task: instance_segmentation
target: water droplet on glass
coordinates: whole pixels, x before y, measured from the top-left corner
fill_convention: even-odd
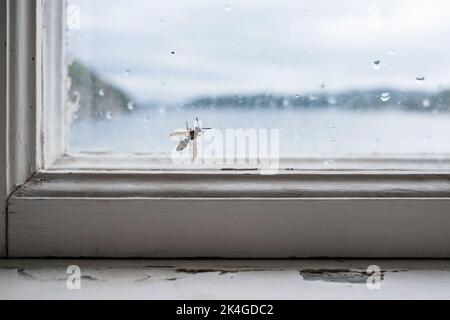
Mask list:
[[[337,99],[334,97],[329,97],[327,100],[328,104],[332,105],[336,105],[337,103]]]
[[[232,6],[229,4],[227,4],[227,6],[226,4],[224,8],[226,12],[230,12],[232,10]]]
[[[422,106],[425,108],[429,108],[431,104],[430,100],[428,99],[424,99],[422,102]]]
[[[111,120],[114,118],[114,114],[112,112],[108,111],[107,113],[106,111],[106,119]]]
[[[160,27],[164,27],[166,23],[165,20],[161,19],[158,21],[158,23]]]
[[[390,93],[386,92],[384,93],[382,93],[380,97],[381,101],[384,102],[388,102],[390,99],[391,98]]]
[[[105,97],[105,90],[104,89],[100,89],[98,92],[99,96],[103,97],[104,95]]]
[[[160,114],[165,114],[166,112],[166,108],[164,107],[160,107],[158,111]]]
[[[329,127],[329,129],[333,130],[337,127],[333,124],[331,124]]]
[[[381,61],[379,60],[375,60],[373,63],[373,69],[376,70],[380,70],[381,68]]]
[[[126,69],[123,74],[125,75],[123,76],[130,76],[131,72],[129,69]]]
[[[421,77],[416,77],[416,82],[421,85],[425,82],[425,77],[423,76],[419,76]]]
[[[314,101],[318,100],[318,97],[314,95],[310,95],[309,98],[310,101]]]
[[[128,110],[133,111],[134,109],[134,103],[132,102],[128,102],[127,107]]]
[[[392,48],[391,47],[388,51],[388,54],[392,56],[395,55],[396,55],[396,50]]]

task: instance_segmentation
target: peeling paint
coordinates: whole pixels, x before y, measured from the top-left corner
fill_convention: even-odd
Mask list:
[[[300,271],[300,275],[302,276],[305,281],[320,281],[340,283],[365,284],[369,278],[370,275],[365,271],[354,270],[346,269],[305,269]],[[384,279],[384,272],[381,272],[381,281],[385,280]]]
[[[37,280],[34,276],[29,273],[22,268],[18,269],[17,270],[17,274],[22,277],[33,280]]]
[[[137,299],[198,298],[208,297],[212,299],[265,299],[346,298],[350,299],[356,297],[364,299],[385,298],[389,299],[420,298],[448,298],[450,293],[450,261],[393,261],[385,260],[371,261],[345,260],[341,261],[331,260],[236,261],[232,260],[197,261],[159,261],[151,262],[139,260],[135,261],[43,260],[23,261],[5,260],[0,262],[0,298],[46,298],[71,299],[79,296],[88,299],[106,298],[111,299],[133,298]],[[66,266],[74,264],[81,266],[83,285],[90,289],[79,292],[68,291],[65,284],[67,280]],[[375,264],[381,267],[382,290],[376,292],[368,290],[365,284],[369,278],[366,267]],[[10,290],[11,286],[15,287],[14,291]]]
[[[134,282],[143,282],[151,279],[152,277],[149,275],[148,275],[144,277],[143,278],[134,280]]]
[[[177,273],[196,274],[207,273],[219,273],[219,275],[233,274],[237,273],[246,272],[254,272],[273,271],[283,271],[285,270],[275,269],[255,269],[257,268],[249,269],[219,269],[221,268],[215,269],[179,269],[175,269]]]
[[[104,281],[106,280],[101,280],[93,276],[89,275],[85,275],[81,276],[82,281],[83,280],[94,281]]]

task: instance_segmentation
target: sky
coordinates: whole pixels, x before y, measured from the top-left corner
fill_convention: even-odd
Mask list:
[[[81,61],[109,81],[124,89],[139,101],[181,102],[202,95],[239,94],[268,92],[298,95],[324,90],[335,92],[357,89],[390,88],[409,90],[439,90],[450,86],[450,0],[388,0],[382,1],[350,0],[162,0],[68,0],[69,8],[79,8],[79,19],[72,20],[68,34],[68,51],[71,57]],[[422,82],[416,78],[426,78]]]

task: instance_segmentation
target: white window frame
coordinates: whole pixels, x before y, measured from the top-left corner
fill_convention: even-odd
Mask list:
[[[450,176],[448,172],[423,170],[353,171],[293,171],[271,176],[263,176],[250,172],[212,172],[124,171],[80,171],[53,165],[64,152],[63,144],[42,144],[48,137],[60,134],[62,128],[51,124],[62,124],[58,106],[65,99],[56,86],[64,80],[63,48],[57,46],[60,29],[51,27],[59,23],[45,14],[44,1],[61,6],[65,1],[53,0],[0,0],[0,40],[6,39],[7,47],[2,46],[0,52],[0,71],[7,67],[7,72],[0,72],[1,142],[1,168],[0,255],[11,257],[86,257],[133,258],[138,257],[161,258],[309,258],[313,257],[368,258],[450,258]]]

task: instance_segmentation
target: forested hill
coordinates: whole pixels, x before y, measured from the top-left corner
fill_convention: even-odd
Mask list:
[[[386,90],[368,90],[364,91],[352,91],[342,92],[338,94],[327,94],[327,93],[290,96],[271,94],[241,95],[226,95],[213,97],[209,96],[201,97],[194,99],[186,104],[185,107],[241,108],[287,108],[310,109],[332,107],[339,109],[362,110],[394,109],[416,111],[429,111],[433,110],[450,111],[450,90],[443,91],[434,94],[425,92]]]
[[[77,61],[75,61],[68,67],[68,76],[71,81],[71,85],[69,93],[69,98],[73,101],[79,100],[79,108],[76,113],[77,117],[81,119],[86,118],[91,119],[112,118],[121,114],[130,113],[138,107],[130,95],[126,93],[123,89],[111,84],[100,77],[96,73]]]
[[[182,108],[246,109],[285,108],[307,110],[325,108],[334,108],[342,110],[381,110],[385,109],[427,112],[450,112],[450,90],[446,90],[435,93],[412,91],[404,91],[383,89],[375,90],[360,90],[348,91],[332,94],[328,93],[324,90],[320,93],[312,94],[306,93],[297,95],[263,94],[220,95],[216,96],[206,95],[192,99],[182,104]],[[129,114],[145,105],[147,107],[158,107],[159,103],[153,101],[143,104],[136,103],[131,95],[127,94],[123,89],[104,80],[93,71],[79,62],[75,60],[69,67],[68,74],[71,81],[71,87],[69,93],[70,101],[76,101],[79,97],[78,110],[76,114],[78,119],[106,119],[125,114]]]

